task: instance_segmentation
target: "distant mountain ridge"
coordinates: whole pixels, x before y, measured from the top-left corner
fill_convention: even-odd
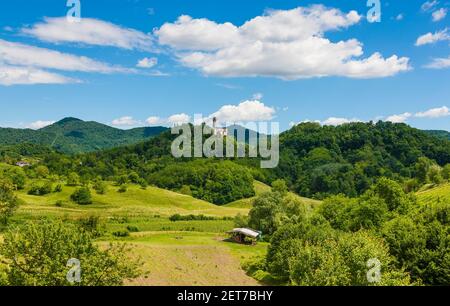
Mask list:
[[[425,130],[424,132],[428,134],[436,137],[445,139],[450,140],[450,132],[443,130]]]
[[[13,145],[27,143],[36,144],[49,147],[63,153],[74,154],[90,152],[95,151],[133,144],[146,140],[159,134],[168,129],[164,127],[144,127],[127,130],[118,129],[107,125],[92,121],[85,121],[75,118],[69,117],[61,120],[53,124],[38,130],[6,128],[0,128],[0,145]]]

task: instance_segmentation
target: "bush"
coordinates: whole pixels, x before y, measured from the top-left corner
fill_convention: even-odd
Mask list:
[[[209,216],[202,215],[185,215],[175,214],[171,216],[170,215],[169,220],[173,222],[180,221],[206,221],[217,220],[217,218]]]
[[[62,200],[58,200],[57,202],[56,200],[55,206],[58,207],[63,207],[64,203]]]
[[[81,187],[83,188],[78,188],[71,196],[71,200],[81,205],[85,205],[92,204],[92,198],[90,190],[86,187]]]
[[[53,192],[53,185],[51,182],[47,182],[43,184],[33,184],[28,192],[29,195],[42,196],[49,194]]]
[[[142,178],[139,178],[138,183],[138,184],[144,191],[148,186],[148,184],[146,180]]]
[[[248,227],[248,216],[242,215],[239,212],[239,214],[235,216],[234,221],[234,225],[238,228],[244,228]]]
[[[123,285],[125,280],[137,277],[139,273],[138,264],[127,255],[129,247],[125,245],[112,245],[102,248],[93,243],[91,234],[81,231],[75,225],[59,222],[51,222],[45,221],[41,223],[29,223],[22,227],[13,229],[5,234],[4,241],[0,246],[0,256],[6,265],[5,274],[6,285],[15,286],[114,286]],[[67,280],[68,270],[68,261],[71,257],[80,260],[82,270],[80,282],[71,283]]]
[[[127,229],[130,233],[135,232],[139,232],[139,228],[136,226],[129,225],[128,227],[127,225]]]
[[[61,184],[60,184],[56,185],[56,186],[54,190],[55,193],[59,193],[63,191],[63,188]]]
[[[446,180],[450,180],[450,164],[448,164],[444,166],[442,170],[442,177]]]
[[[73,172],[69,174],[67,178],[67,186],[77,186],[79,183],[80,180],[79,175]]]
[[[0,222],[6,225],[8,221],[9,217],[11,217],[16,209],[18,208],[19,202],[18,198],[15,196],[13,186],[8,182],[4,181],[0,181]]]
[[[125,193],[129,190],[128,189],[127,185],[121,185],[119,189],[118,190],[119,193]]]
[[[93,186],[93,188],[96,192],[96,193],[100,195],[104,195],[107,191],[107,184],[104,182],[100,180],[96,180]]]
[[[82,230],[87,232],[91,234],[95,237],[97,237],[101,236],[102,232],[100,228],[100,218],[97,216],[88,216],[90,217],[84,217],[80,218],[77,222],[79,226]]]
[[[119,237],[126,237],[130,236],[130,232],[127,230],[118,230],[120,231],[116,231],[112,233],[114,235],[112,236]]]
[[[185,195],[192,196],[192,191],[190,187],[191,186],[185,185],[183,185],[181,189],[180,188],[179,193]]]

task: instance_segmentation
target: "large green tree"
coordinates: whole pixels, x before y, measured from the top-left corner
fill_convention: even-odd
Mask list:
[[[126,253],[127,247],[123,245],[98,246],[93,242],[91,234],[75,226],[66,223],[46,221],[42,223],[28,223],[21,227],[10,230],[4,236],[4,241],[0,246],[1,269],[0,274],[3,274],[4,285],[19,286],[112,286],[123,285],[125,280],[137,277],[138,273],[137,263],[129,258]]]

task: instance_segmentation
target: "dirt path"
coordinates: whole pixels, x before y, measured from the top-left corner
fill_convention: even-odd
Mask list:
[[[127,285],[161,286],[185,286],[189,285],[200,286],[206,285],[213,286],[231,286],[235,285],[244,286],[258,285],[257,281],[250,277],[241,269],[239,259],[232,255],[227,247],[207,245],[181,246],[172,245],[170,246],[158,246],[139,243],[134,250],[144,263],[143,269],[147,271],[149,276],[138,278]]]

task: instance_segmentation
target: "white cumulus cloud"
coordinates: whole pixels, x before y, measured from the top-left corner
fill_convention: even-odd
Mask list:
[[[139,60],[136,66],[140,68],[151,68],[158,64],[158,59],[153,57],[154,58],[148,58],[146,57],[140,60]]]
[[[54,43],[79,43],[88,45],[107,46],[116,47],[130,50],[134,49],[141,50],[152,50],[152,41],[151,36],[137,30],[123,27],[115,24],[97,19],[87,18],[82,18],[81,21],[76,23],[70,22],[64,17],[51,18],[45,17],[44,21],[22,29],[22,33],[35,37],[43,41]]]
[[[432,1],[427,1],[423,3],[421,7],[422,11],[426,12],[429,11],[438,5],[440,3],[436,0],[430,0]]]
[[[195,19],[189,16],[181,16],[175,23],[166,23],[153,32],[160,44],[172,48],[177,58],[184,66],[197,69],[207,75],[226,77],[253,76],[267,76],[290,80],[295,79],[331,76],[342,76],[356,78],[388,77],[409,69],[409,58],[394,55],[385,59],[379,52],[363,58],[362,43],[355,39],[332,42],[324,36],[327,31],[335,31],[347,28],[359,22],[362,17],[355,11],[344,13],[337,9],[327,8],[321,5],[314,5],[309,7],[301,7],[290,10],[269,10],[262,16],[256,17],[239,26],[229,23],[219,23],[206,19]]]
[[[22,67],[16,66],[4,65],[0,63],[0,85],[6,86],[19,85],[49,84],[60,84],[75,83],[80,81],[58,74],[50,72],[43,70],[30,67]]]
[[[432,13],[432,20],[435,22],[437,22],[445,18],[448,10],[446,8],[442,8]]]
[[[446,29],[433,33],[430,32],[419,37],[418,38],[415,45],[420,46],[428,44],[437,43],[435,42],[450,40],[450,36],[448,33],[448,29]]]
[[[450,111],[448,107],[444,106],[443,107],[430,109],[426,111],[417,113],[416,112],[415,117],[422,118],[436,118],[450,116]]]
[[[320,123],[323,125],[328,125],[337,126],[349,123],[358,122],[362,122],[362,121],[356,118],[351,119],[345,118],[331,117],[327,119],[324,121]]]
[[[225,105],[221,107],[218,111],[210,115],[208,119],[217,118],[218,122],[223,123],[245,122],[264,121],[272,120],[276,112],[274,108],[266,106],[265,104],[257,100],[248,100],[242,102],[237,105]]]
[[[407,121],[412,115],[412,114],[408,112],[404,112],[406,113],[396,115],[392,115],[386,118],[385,121],[391,122],[394,123],[403,123]]]
[[[146,123],[150,125],[158,125],[164,123],[164,122],[160,117],[154,116],[152,116],[146,119]]]
[[[123,117],[116,119],[112,121],[112,125],[117,126],[133,126],[139,123],[139,121],[135,120],[133,117],[129,116],[123,116]]]
[[[33,129],[37,130],[53,124],[55,123],[55,121],[51,121],[39,120],[34,122],[33,122],[28,125],[27,124],[27,128]]]
[[[190,122],[190,116],[184,113],[180,113],[182,114],[175,114],[171,116],[167,119],[167,123],[171,125],[178,125],[188,123]]]
[[[426,68],[435,69],[442,69],[449,68],[450,66],[450,56],[446,58],[434,58],[430,63],[425,66]]]
[[[125,72],[129,72],[129,70],[121,67],[117,67],[82,56],[78,56],[44,48],[41,48],[24,44],[8,41],[0,39],[0,63],[19,66],[32,67],[70,71],[91,72],[104,73]]]

